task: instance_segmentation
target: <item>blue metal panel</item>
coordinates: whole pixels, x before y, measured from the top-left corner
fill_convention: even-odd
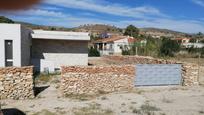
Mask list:
[[[149,86],[166,85],[177,85],[181,84],[181,65],[179,64],[139,64],[137,65],[136,66],[136,74],[135,85],[138,86]]]

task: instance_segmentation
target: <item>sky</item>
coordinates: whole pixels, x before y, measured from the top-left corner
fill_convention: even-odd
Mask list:
[[[59,26],[68,27],[76,27],[80,25],[87,24],[105,24],[112,25],[123,28],[131,24],[141,28],[146,27],[152,27],[165,29],[169,29],[177,31],[189,33],[193,33],[204,32],[204,0],[43,0],[40,4],[36,5],[31,8],[17,11],[0,11],[0,15],[8,17],[16,21],[20,21],[27,22],[40,25]]]

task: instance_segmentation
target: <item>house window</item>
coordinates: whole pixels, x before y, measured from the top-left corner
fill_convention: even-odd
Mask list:
[[[13,41],[11,40],[5,40],[5,65],[6,67],[13,66]]]

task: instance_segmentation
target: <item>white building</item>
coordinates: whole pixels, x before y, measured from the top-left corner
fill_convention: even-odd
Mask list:
[[[100,55],[112,55],[116,54],[115,55],[119,54],[119,56],[122,52],[122,49],[126,48],[130,48],[129,47],[133,42],[134,44],[135,39],[127,36],[111,36],[113,37],[109,38],[100,39],[94,42],[94,46],[100,53]]]
[[[55,70],[59,70],[61,66],[84,65],[88,65],[88,42],[90,39],[88,33],[72,32],[51,31],[35,30],[33,31],[24,27],[19,24],[0,24],[0,67],[13,66],[18,66],[16,67],[34,65],[35,69],[42,72],[45,70],[49,70],[50,72],[54,72]]]
[[[197,48],[203,48],[204,47],[204,43],[182,43],[182,46],[186,48],[192,48],[190,47]]]

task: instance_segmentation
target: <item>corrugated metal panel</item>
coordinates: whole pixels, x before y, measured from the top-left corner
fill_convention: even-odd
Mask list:
[[[139,64],[137,65],[136,66],[136,74],[135,85],[138,86],[147,86],[164,85],[177,85],[181,84],[181,65],[179,64]]]

